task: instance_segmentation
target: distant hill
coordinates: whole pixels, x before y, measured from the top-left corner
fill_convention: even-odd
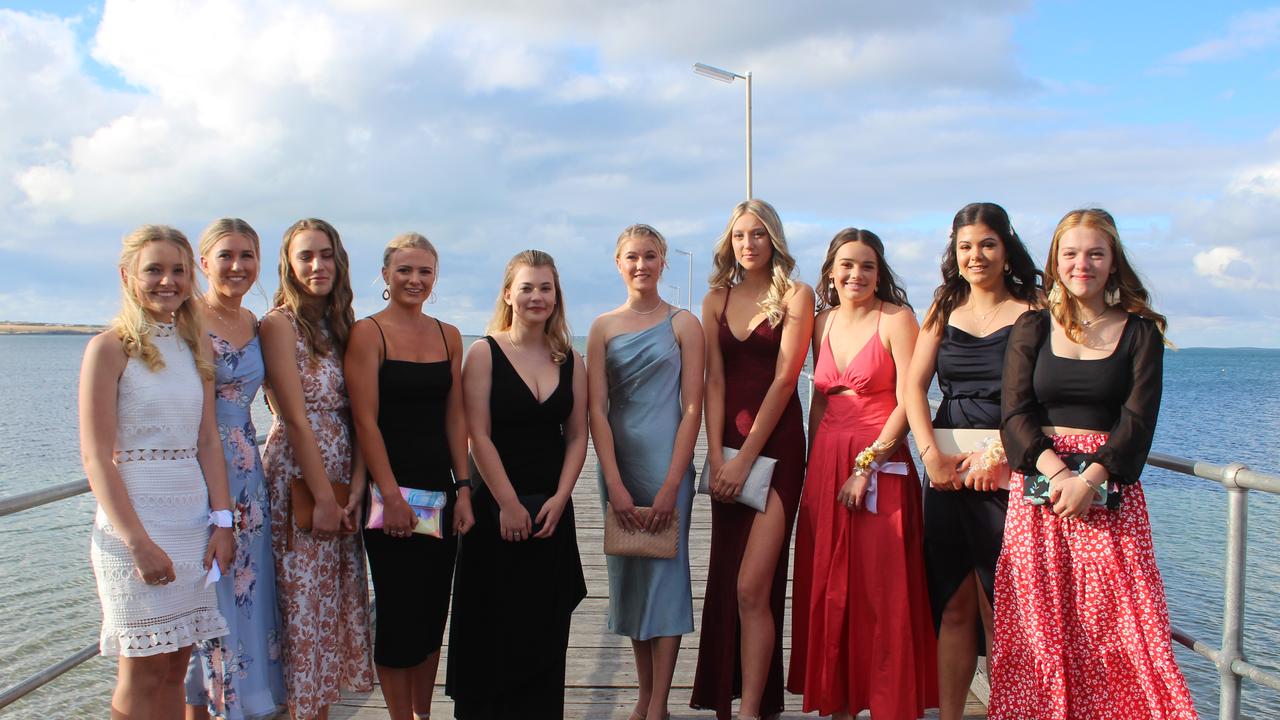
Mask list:
[[[56,335],[87,335],[96,334],[104,330],[104,326],[49,323],[0,321],[0,335],[24,335],[33,334]]]

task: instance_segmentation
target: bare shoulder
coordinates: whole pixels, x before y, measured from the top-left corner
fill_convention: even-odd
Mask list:
[[[713,313],[718,313],[720,308],[722,308],[728,291],[724,288],[713,288],[704,296],[703,305],[704,314],[709,311]]]
[[[462,339],[460,330],[454,325],[443,321],[439,321],[447,342],[450,348],[461,349]]]
[[[615,309],[604,313],[596,317],[591,324],[589,331],[589,338],[597,338],[603,340],[607,338],[611,330],[618,315],[618,311]]]
[[[883,316],[883,322],[891,327],[906,328],[904,327],[918,328],[918,322],[913,310],[909,307],[904,305],[896,305],[886,302],[883,306],[882,310]]]
[[[262,331],[268,334],[279,336],[294,336],[294,331],[293,324],[283,312],[274,309],[267,312],[260,321],[260,327]]]
[[[123,369],[128,360],[122,340],[114,330],[109,329],[94,336],[87,345],[84,356],[84,361],[86,365],[90,363],[106,367]]]
[[[793,281],[792,285],[784,297],[784,302],[788,302],[798,299],[802,301],[807,298],[811,304],[815,296],[812,287],[801,281]]]
[[[691,312],[683,309],[678,309],[672,317],[672,323],[678,334],[682,332],[702,332],[701,321]]]

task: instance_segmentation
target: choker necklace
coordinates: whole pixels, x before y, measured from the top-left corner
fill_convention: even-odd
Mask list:
[[[626,306],[629,311],[639,315],[647,315],[652,313],[664,305],[664,303],[660,298],[658,302],[652,309],[643,311],[637,310],[628,302]]]

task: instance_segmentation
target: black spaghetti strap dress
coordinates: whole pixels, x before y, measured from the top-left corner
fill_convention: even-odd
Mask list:
[[[444,519],[445,538],[441,539],[415,533],[404,539],[386,535],[381,528],[362,530],[374,588],[376,615],[374,661],[379,665],[395,668],[415,667],[441,648],[449,604],[457,541],[451,530],[451,512],[455,499],[446,423],[447,400],[452,384],[451,359],[423,363],[387,358],[384,335],[384,359],[378,371],[379,414],[378,424],[396,482],[403,487],[445,492],[448,499]]]
[[[473,505],[477,525],[461,540],[455,584],[446,690],[453,699],[458,720],[558,719],[563,717],[566,658],[572,612],[587,594],[576,537],[572,500],[568,502],[552,537],[512,542],[501,540],[496,503],[473,464]],[[544,499],[556,493],[566,449],[564,426],[573,407],[573,358],[561,364],[558,388],[540,404],[492,337],[485,337],[492,354],[492,380],[489,404],[491,437],[514,489],[535,518],[539,497]]]
[[[945,606],[961,585],[976,571],[989,602],[993,602],[996,564],[1000,554],[1008,501],[1008,490],[978,491],[967,488],[942,492],[926,483],[924,502],[924,540],[926,567],[935,631],[939,628]],[[964,429],[1000,428],[1001,387],[1005,353],[1012,325],[979,338],[951,325],[945,325],[936,360],[938,384],[943,396],[933,423],[935,428]],[[979,634],[983,632],[981,623],[977,622]]]

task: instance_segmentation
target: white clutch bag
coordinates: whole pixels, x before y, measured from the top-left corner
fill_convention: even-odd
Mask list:
[[[760,512],[765,511],[772,476],[777,460],[763,456],[758,456],[750,469],[746,480],[736,501]],[[699,478],[698,492],[710,495],[710,475],[709,461],[705,461]],[[738,449],[723,447],[723,457],[726,462],[738,454]]]
[[[1000,434],[998,429],[957,429],[935,428],[933,432],[935,440],[934,451],[951,455],[965,453],[983,452],[991,443],[1000,441]],[[1003,489],[1007,489],[1007,484],[1002,484]],[[962,479],[965,474],[959,474]]]

